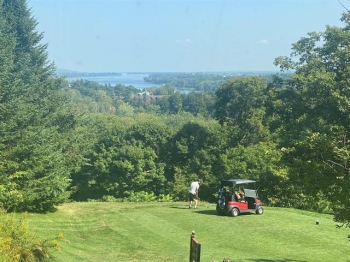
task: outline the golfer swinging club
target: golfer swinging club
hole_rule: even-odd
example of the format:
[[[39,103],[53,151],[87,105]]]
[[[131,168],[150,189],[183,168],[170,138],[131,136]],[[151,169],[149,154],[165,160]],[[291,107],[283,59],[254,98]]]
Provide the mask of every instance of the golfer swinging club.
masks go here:
[[[201,180],[201,179],[196,180],[198,181],[193,181],[190,186],[189,191],[189,209],[193,208],[192,207],[192,203],[194,202],[194,209],[197,209],[198,199],[198,193],[199,187],[202,181]]]

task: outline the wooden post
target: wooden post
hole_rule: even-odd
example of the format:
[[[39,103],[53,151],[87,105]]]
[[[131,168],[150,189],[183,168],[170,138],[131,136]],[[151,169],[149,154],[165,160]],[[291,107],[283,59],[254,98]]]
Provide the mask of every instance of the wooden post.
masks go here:
[[[190,255],[189,262],[200,262],[201,245],[195,238],[195,233],[196,232],[192,231],[190,239]]]

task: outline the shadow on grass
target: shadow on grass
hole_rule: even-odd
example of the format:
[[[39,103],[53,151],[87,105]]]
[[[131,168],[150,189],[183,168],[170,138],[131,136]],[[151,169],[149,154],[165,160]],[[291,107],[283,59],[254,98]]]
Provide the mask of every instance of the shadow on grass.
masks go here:
[[[30,213],[44,215],[50,213],[55,213],[58,209],[55,207],[50,208],[49,210],[41,211],[30,211]],[[22,214],[25,212],[23,211],[10,211],[12,210],[8,211],[7,213],[11,213]]]
[[[169,208],[176,209],[185,209],[189,210],[189,212],[191,211],[197,214],[208,215],[217,215],[217,214],[216,210],[208,209],[202,210],[198,208],[199,209],[192,209],[194,208],[189,209],[188,206],[172,206]]]
[[[180,206],[182,207],[178,206],[172,206],[169,208],[176,209],[189,209],[188,206]]]
[[[198,209],[197,211],[196,209],[196,213],[198,214],[205,215],[216,215],[217,217],[217,213],[216,210],[207,209],[203,210]]]
[[[287,259],[289,258],[274,260],[270,259],[266,259],[260,258],[262,259],[248,259],[248,261],[261,262],[308,262],[305,260],[301,260]]]
[[[196,209],[189,209],[188,206],[172,206],[169,208],[176,209],[186,209],[190,211],[192,211],[197,214],[204,215],[209,215],[220,216],[220,215],[218,215],[216,210],[214,209],[207,209],[203,207],[203,209],[200,208]],[[238,216],[246,216],[255,215],[257,214],[247,212],[249,213],[242,213]],[[222,218],[222,216],[229,216],[229,214],[226,215],[221,215]],[[268,261],[270,260],[265,260]],[[292,261],[294,260],[289,260]],[[264,261],[263,259],[262,261]],[[279,262],[278,260],[277,262]]]
[[[210,209],[206,209],[204,210],[197,210],[196,212],[197,214],[208,215],[212,215],[221,216],[219,215],[218,215],[216,210]],[[254,213],[242,213],[238,216],[244,216],[255,215]],[[226,215],[220,215],[223,216],[231,216],[228,214]]]

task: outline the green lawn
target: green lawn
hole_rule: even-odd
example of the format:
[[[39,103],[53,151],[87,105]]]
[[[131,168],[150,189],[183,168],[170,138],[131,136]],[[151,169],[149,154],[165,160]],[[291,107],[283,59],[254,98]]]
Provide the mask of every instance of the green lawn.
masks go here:
[[[330,215],[320,214],[292,209],[274,208],[266,207],[263,215],[243,215],[235,218],[217,216],[213,204],[201,203],[199,210],[189,210],[186,203],[91,203],[71,203],[58,207],[57,212],[46,214],[28,214],[28,220],[30,229],[35,232],[37,237],[41,239],[53,237],[63,232],[67,242],[61,242],[61,252],[54,252],[54,261],[71,262],[89,261],[93,262],[124,261],[145,261],[154,262],[159,261],[184,262],[189,260],[189,252],[190,236],[193,229],[196,233],[196,239],[202,244],[201,262],[221,261],[225,257],[229,257],[233,261],[279,262],[295,261],[330,261],[335,262],[350,261],[350,243],[347,238],[350,230],[345,228],[337,229]],[[314,224],[316,220],[320,221],[319,225]]]

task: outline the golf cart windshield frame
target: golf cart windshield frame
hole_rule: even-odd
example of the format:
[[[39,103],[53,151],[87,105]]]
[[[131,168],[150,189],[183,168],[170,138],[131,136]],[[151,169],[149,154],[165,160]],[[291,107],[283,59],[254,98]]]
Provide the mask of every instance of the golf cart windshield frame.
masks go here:
[[[221,183],[221,187],[226,186],[233,186],[241,184],[248,184],[255,183],[257,182],[253,180],[243,179],[232,179],[228,180],[222,180]]]

